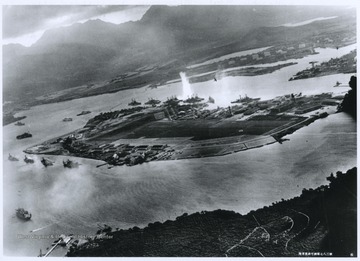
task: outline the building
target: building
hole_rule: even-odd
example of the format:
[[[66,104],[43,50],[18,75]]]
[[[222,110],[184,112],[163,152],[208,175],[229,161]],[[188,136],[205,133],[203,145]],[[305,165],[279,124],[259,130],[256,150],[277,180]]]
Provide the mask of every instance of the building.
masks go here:
[[[306,44],[305,43],[301,43],[300,45],[299,43],[299,48],[305,48],[306,46]]]

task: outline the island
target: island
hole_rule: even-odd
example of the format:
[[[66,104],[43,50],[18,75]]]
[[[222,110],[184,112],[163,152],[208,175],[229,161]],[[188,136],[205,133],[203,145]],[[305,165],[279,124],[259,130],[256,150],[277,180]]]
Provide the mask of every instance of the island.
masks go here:
[[[245,96],[235,100],[227,107],[218,107],[214,104],[216,97],[209,97],[208,101],[195,95],[187,99],[181,100],[174,96],[159,104],[149,103],[145,106],[130,106],[124,109],[100,113],[89,120],[84,127],[73,132],[49,140],[26,149],[26,153],[33,154],[66,155],[101,160],[110,165],[124,165],[131,166],[151,161],[184,159],[226,155],[232,153],[259,147],[277,142],[285,141],[283,137],[319,119],[327,117],[329,113],[334,113],[344,96],[334,96],[330,93],[306,96],[299,93],[281,96],[268,100]]]

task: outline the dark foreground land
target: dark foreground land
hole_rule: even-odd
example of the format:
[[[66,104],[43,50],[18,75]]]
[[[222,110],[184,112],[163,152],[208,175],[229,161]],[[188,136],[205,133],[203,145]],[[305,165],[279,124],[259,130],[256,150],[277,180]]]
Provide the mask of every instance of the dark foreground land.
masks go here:
[[[150,223],[143,229],[136,227],[126,230],[111,231],[110,227],[98,231],[98,237],[80,245],[75,241],[69,249],[67,256],[115,256],[138,257],[150,256],[163,257],[197,257],[243,257],[272,257],[323,256],[344,257],[357,256],[357,199],[356,195],[357,187],[357,169],[353,168],[344,173],[339,172],[335,175],[331,174],[327,179],[331,183],[314,189],[303,189],[301,196],[292,199],[274,203],[270,206],[242,215],[232,211],[218,210],[210,212],[204,211],[190,215],[186,213],[172,221]],[[109,239],[104,239],[106,235]]]
[[[345,96],[343,101],[341,104],[339,109],[349,114],[356,120],[357,118],[357,77],[353,76],[350,78],[349,85],[351,88]]]

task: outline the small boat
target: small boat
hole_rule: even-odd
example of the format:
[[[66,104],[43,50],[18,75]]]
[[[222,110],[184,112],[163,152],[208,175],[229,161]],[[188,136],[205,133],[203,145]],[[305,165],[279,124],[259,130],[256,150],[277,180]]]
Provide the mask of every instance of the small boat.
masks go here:
[[[54,165],[53,164],[53,162],[48,159],[47,159],[43,157],[41,160],[41,162],[45,167],[50,166]]]
[[[26,220],[26,221],[30,220],[32,216],[31,213],[30,213],[22,208],[18,208],[17,210],[16,208],[16,215],[19,219]]]
[[[24,162],[26,162],[28,164],[33,164],[34,162],[34,161],[32,158],[28,158],[25,154]]]
[[[68,159],[65,161],[63,161],[63,164],[64,168],[77,168],[80,164],[78,162],[74,162]]]
[[[32,137],[32,134],[28,133],[30,132],[26,132],[20,135],[16,136],[17,139],[23,139]]]
[[[136,101],[135,99],[131,99],[133,100],[129,103],[127,104],[130,106],[134,106],[141,105],[141,103]]]
[[[85,115],[91,113],[91,111],[83,111],[80,113],[76,115],[78,116]]]
[[[338,80],[334,86],[335,87],[341,86],[339,85],[341,84]]]
[[[11,161],[19,161],[19,159],[15,157],[10,154],[9,153],[8,160]]]
[[[65,118],[61,121],[66,122],[68,122],[74,120],[71,118]]]
[[[17,126],[24,126],[26,124],[24,123],[23,123],[19,121],[18,122],[14,124]]]

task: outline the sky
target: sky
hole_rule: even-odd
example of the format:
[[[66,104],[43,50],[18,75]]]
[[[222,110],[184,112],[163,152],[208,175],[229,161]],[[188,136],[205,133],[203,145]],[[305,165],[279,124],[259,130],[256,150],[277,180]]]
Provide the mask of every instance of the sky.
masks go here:
[[[75,23],[82,23],[92,19],[100,19],[106,22],[117,24],[123,23],[129,21],[134,21],[139,20],[155,0],[132,0],[140,5],[115,5],[110,2],[110,5],[20,5],[16,2],[20,0],[14,0],[16,5],[13,5],[11,0],[2,0],[9,3],[8,5],[2,5],[2,44],[15,43],[19,43],[25,46],[30,46],[38,40],[46,30],[71,25]],[[240,0],[172,0],[171,5],[177,2],[181,4],[197,4],[201,3],[212,4],[239,4]],[[241,0],[241,4],[262,4],[266,3],[279,4],[284,4],[284,1],[289,4],[288,0]],[[354,3],[355,0],[328,0],[327,4],[337,4]],[[294,4],[301,2],[303,4],[318,4],[319,0],[295,0]],[[169,4],[168,0],[158,0],[160,4]],[[51,2],[50,0],[42,2]],[[29,2],[35,2],[32,0]],[[167,2],[161,3],[163,1]]]
[[[116,24],[120,24],[129,21],[135,21],[141,19],[144,13],[148,10],[149,6],[110,5],[51,5],[8,5],[3,7],[2,11],[3,35],[3,44],[14,43],[19,43],[25,46],[30,46],[38,40],[46,30],[65,26],[69,26],[75,23],[83,23],[89,20],[97,19]]]

